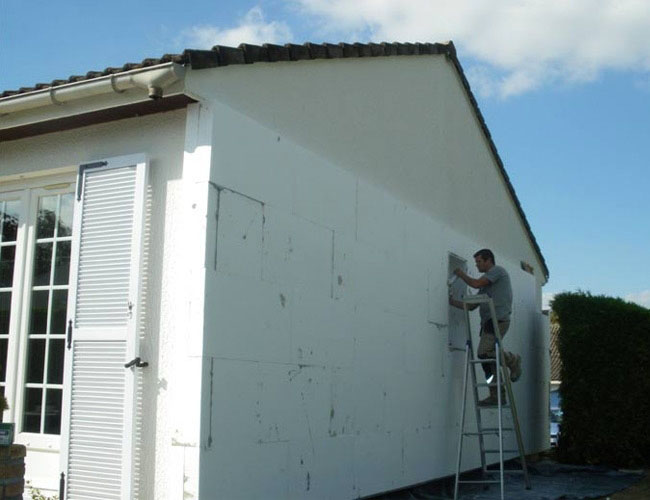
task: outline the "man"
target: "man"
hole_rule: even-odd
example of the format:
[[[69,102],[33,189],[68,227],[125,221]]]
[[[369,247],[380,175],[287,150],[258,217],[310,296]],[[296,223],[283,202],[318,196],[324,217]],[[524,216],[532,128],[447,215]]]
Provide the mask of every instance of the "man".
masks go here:
[[[503,267],[496,265],[493,252],[488,249],[481,249],[473,255],[478,272],[485,273],[479,278],[472,278],[459,268],[453,272],[470,287],[478,289],[478,294],[485,294],[492,298],[494,304],[498,326],[502,339],[509,328],[512,305],[512,289],[509,275]],[[494,333],[492,318],[488,304],[480,304],[480,312],[481,323],[480,340],[477,354],[480,359],[496,359],[496,337]],[[521,375],[521,356],[504,351],[504,362],[510,371],[510,380],[515,383]],[[489,406],[497,404],[498,398],[495,380],[495,385],[489,387],[490,395],[478,403],[482,406]],[[495,363],[482,363],[486,379],[489,384],[496,367]],[[454,299],[450,294],[449,301],[450,305],[463,309],[463,302]],[[474,304],[467,307],[472,310],[479,306],[479,304]],[[502,391],[502,401],[504,395]]]

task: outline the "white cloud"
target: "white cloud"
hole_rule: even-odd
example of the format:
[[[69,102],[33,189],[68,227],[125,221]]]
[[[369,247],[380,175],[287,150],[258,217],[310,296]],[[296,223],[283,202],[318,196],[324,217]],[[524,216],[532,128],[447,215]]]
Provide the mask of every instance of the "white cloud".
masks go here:
[[[617,69],[650,71],[650,3],[645,0],[443,0],[355,0],[294,0],[306,14],[314,16],[324,34],[346,38],[345,33],[368,33],[368,39],[394,41],[437,41],[454,40],[463,58],[470,57],[480,63],[477,68],[469,67],[468,75],[481,77],[476,85],[480,92],[505,97],[526,92],[550,83],[576,83],[592,81],[604,70]]]
[[[646,290],[639,292],[626,295],[625,298],[626,301],[633,302],[637,304],[650,309],[650,290]]]
[[[211,48],[215,45],[237,46],[241,43],[259,44],[266,43],[282,43],[290,42],[293,38],[291,30],[286,23],[276,21],[266,22],[262,9],[258,6],[248,11],[240,20],[237,26],[230,28],[223,28],[207,25],[195,26],[183,31],[178,44],[188,48],[207,49]]]

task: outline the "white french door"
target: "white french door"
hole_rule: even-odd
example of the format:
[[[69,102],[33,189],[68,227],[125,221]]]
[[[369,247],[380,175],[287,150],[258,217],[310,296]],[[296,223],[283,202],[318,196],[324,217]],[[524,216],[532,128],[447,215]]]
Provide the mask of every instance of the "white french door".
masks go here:
[[[138,324],[141,288],[141,261],[145,192],[147,180],[147,161],[143,155],[114,158],[80,167],[74,213],[70,289],[67,314],[62,436],[62,476],[66,500],[118,499],[129,500],[133,497],[133,457],[136,375],[142,364],[135,361],[138,357]]]

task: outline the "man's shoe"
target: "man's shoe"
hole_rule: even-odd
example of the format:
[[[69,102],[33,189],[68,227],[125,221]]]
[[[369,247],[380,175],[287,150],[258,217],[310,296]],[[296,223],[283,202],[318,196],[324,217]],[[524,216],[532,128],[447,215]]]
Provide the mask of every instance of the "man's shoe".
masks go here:
[[[511,382],[516,382],[520,377],[522,373],[521,362],[521,356],[517,354],[515,357],[514,365],[510,370],[510,378]]]

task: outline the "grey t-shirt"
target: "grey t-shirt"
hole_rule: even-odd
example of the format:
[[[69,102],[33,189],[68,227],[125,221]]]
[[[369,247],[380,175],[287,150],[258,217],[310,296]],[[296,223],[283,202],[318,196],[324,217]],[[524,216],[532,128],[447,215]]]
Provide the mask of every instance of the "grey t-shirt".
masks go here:
[[[490,296],[493,300],[498,321],[502,321],[509,320],[512,307],[512,291],[510,278],[507,272],[503,267],[496,265],[483,275],[490,283],[486,286],[479,289],[478,293]],[[491,319],[490,312],[488,304],[481,304],[480,309],[481,325]]]

